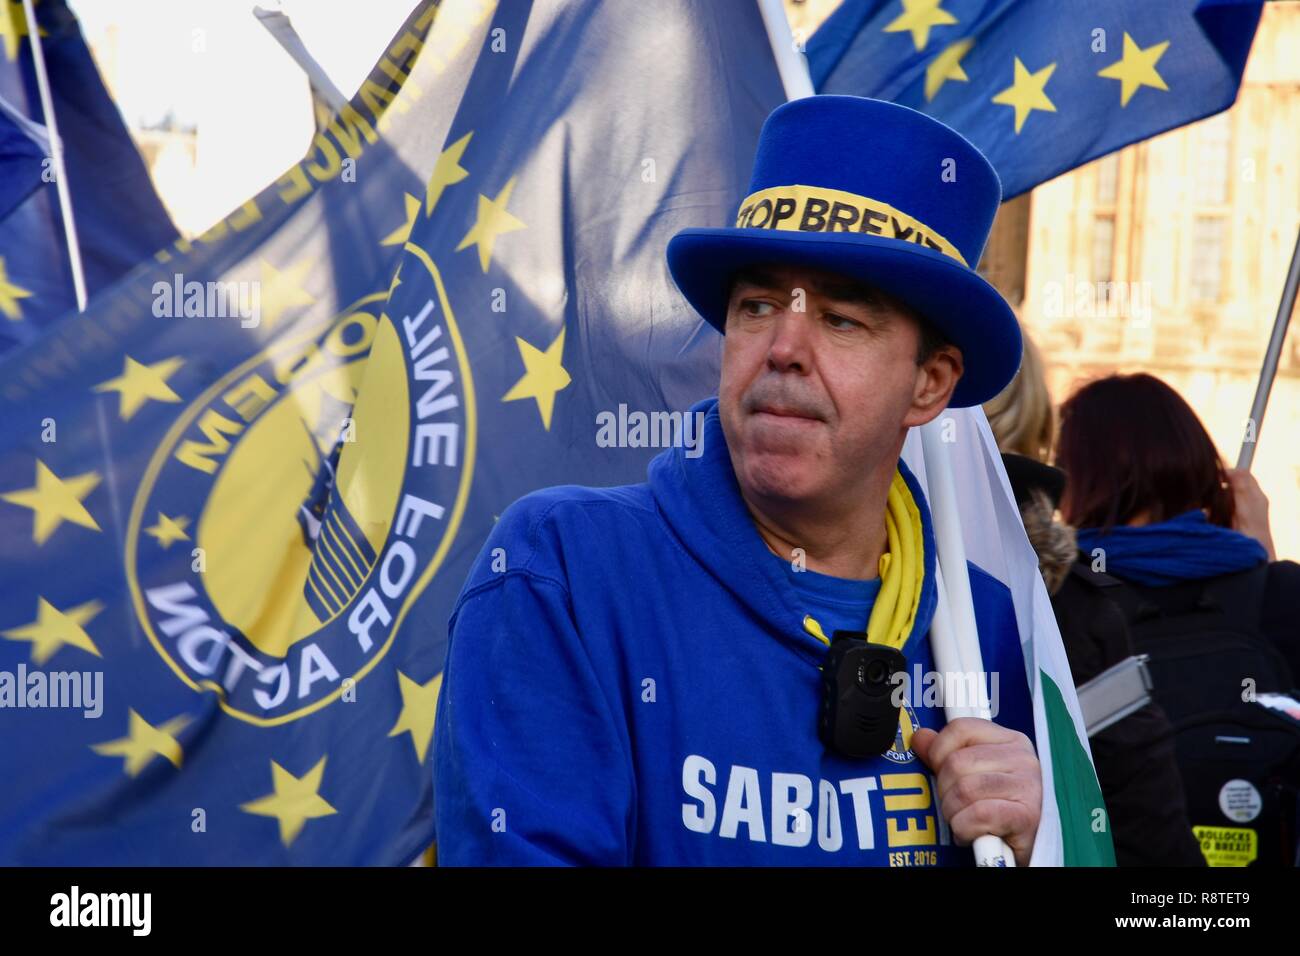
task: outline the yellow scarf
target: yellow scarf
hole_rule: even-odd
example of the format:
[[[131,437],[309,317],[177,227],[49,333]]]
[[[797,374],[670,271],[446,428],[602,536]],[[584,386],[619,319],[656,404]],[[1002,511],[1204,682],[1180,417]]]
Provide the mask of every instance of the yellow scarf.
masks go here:
[[[896,470],[888,493],[885,520],[887,535],[887,549],[881,556],[879,563],[881,586],[871,612],[867,627],[868,642],[901,648],[910,634],[920,602],[924,573],[924,537],[920,511],[900,471]],[[807,632],[829,646],[830,640],[823,632],[819,623],[810,615],[805,615],[803,623]]]

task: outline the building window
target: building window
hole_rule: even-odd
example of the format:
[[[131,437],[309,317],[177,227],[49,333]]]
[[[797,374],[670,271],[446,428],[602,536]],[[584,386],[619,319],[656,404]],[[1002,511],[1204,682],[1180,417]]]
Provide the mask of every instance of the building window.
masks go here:
[[[1115,207],[1117,194],[1119,157],[1118,153],[1112,153],[1097,161],[1096,202],[1099,207]]]
[[[1226,238],[1226,221],[1222,216],[1198,215],[1193,219],[1191,281],[1190,290],[1192,302],[1199,305],[1208,305],[1218,303],[1222,296]]]
[[[1097,306],[1104,307],[1109,303],[1114,275],[1114,268],[1116,237],[1116,211],[1118,184],[1119,153],[1112,153],[1096,161],[1095,199],[1090,256],[1090,270]]]
[[[1231,209],[1230,174],[1232,159],[1232,134],[1231,115],[1225,111],[1195,125],[1190,158],[1194,176],[1194,192],[1191,198],[1191,211],[1189,296],[1192,307],[1210,308],[1222,302],[1226,294],[1228,246]]]
[[[1228,201],[1228,190],[1231,128],[1229,114],[1225,111],[1198,124],[1196,128],[1194,165],[1195,169],[1196,195],[1195,203],[1200,206],[1213,206],[1226,205]]]
[[[1103,305],[1109,301],[1112,281],[1115,245],[1115,220],[1113,215],[1099,215],[1094,218],[1091,255],[1091,272],[1098,304]]]

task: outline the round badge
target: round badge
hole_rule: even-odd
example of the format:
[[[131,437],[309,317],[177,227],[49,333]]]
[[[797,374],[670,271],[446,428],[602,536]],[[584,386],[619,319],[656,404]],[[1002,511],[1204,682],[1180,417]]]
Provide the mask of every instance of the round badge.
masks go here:
[[[1258,817],[1262,809],[1262,798],[1260,792],[1251,782],[1241,779],[1233,779],[1224,784],[1219,793],[1219,805],[1222,812],[1227,818],[1235,822],[1249,822]]]
[[[331,320],[279,338],[213,382],[179,417],[154,451],[135,494],[126,549],[127,580],[143,632],[179,679],[197,692],[214,692],[224,713],[259,727],[279,726],[308,716],[334,703],[378,665],[396,639],[408,611],[436,573],[455,538],[472,479],[475,419],[469,361],[439,273],[426,255],[424,262],[438,295],[401,319],[389,319],[380,307],[389,297],[378,289]]]

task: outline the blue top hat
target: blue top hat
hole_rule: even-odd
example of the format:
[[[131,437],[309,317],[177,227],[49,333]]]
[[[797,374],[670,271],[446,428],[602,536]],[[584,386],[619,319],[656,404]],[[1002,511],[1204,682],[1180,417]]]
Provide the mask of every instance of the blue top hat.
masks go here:
[[[743,266],[761,263],[809,265],[841,273],[875,286],[913,307],[961,350],[966,368],[949,403],[955,408],[979,404],[998,394],[1018,371],[1023,346],[1016,316],[997,290],[975,271],[1001,198],[1001,185],[991,164],[969,141],[943,123],[910,108],[874,99],[842,95],[817,95],[788,102],[771,112],[760,133],[750,187],[732,228],[688,228],[677,233],[666,247],[672,278],[693,307],[719,331],[724,331],[732,275]]]

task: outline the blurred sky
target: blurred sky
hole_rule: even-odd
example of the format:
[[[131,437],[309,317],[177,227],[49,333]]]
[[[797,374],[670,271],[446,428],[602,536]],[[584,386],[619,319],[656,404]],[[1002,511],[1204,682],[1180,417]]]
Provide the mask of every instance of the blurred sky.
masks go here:
[[[275,179],[306,152],[314,128],[306,76],[251,13],[255,4],[246,0],[66,0],[78,18],[129,127],[155,126],[170,114],[179,125],[197,127],[195,164],[172,162],[154,170],[160,191],[183,231],[201,231]],[[414,0],[265,0],[259,6],[286,12],[309,50],[346,96],[354,92],[414,6]]]

